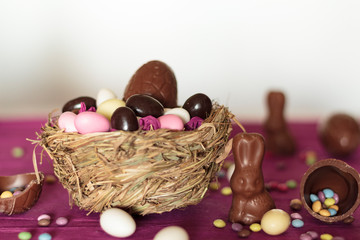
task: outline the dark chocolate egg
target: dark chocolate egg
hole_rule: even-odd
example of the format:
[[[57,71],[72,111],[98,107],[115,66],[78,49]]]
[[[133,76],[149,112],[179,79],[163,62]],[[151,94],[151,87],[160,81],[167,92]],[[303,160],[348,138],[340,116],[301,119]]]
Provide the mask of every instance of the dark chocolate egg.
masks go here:
[[[196,116],[205,119],[210,115],[212,108],[212,102],[208,96],[202,93],[197,93],[186,100],[183,106],[183,108],[189,112],[191,118],[195,117]]]
[[[82,96],[71,100],[66,103],[63,107],[62,112],[70,111],[76,113],[76,115],[79,111],[81,107],[81,102],[84,102],[87,110],[91,108],[92,107],[96,108],[96,101],[94,98],[86,96]]]
[[[160,61],[150,61],[139,68],[132,77],[126,87],[124,94],[124,99],[125,101],[130,97],[135,94],[144,94],[149,95],[153,97],[159,101],[164,107],[169,108],[173,108],[177,106],[177,82],[174,74],[170,67],[164,63]]]
[[[350,154],[356,150],[360,143],[360,129],[359,125],[355,119],[347,114],[339,113],[331,116],[324,122],[319,125],[319,136],[322,143],[326,150],[331,154],[335,156],[345,156]]]
[[[136,116],[143,117],[151,115],[151,116],[158,117],[164,114],[164,108],[162,104],[156,99],[150,96],[141,94],[135,94],[127,99],[126,104],[126,106],[130,108],[135,112]]]
[[[129,131],[134,131],[138,130],[139,126],[137,118],[134,112],[131,108],[127,107],[120,107],[116,109],[112,115],[111,120],[111,127],[118,130]]]

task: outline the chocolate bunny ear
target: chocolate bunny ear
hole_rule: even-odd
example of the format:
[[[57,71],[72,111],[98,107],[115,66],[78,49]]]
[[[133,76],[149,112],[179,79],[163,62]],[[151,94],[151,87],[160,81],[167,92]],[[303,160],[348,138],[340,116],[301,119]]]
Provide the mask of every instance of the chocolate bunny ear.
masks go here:
[[[256,168],[261,166],[265,149],[265,142],[263,136],[257,133],[238,133],[233,139],[233,143],[232,147],[234,156],[235,166],[242,168]]]

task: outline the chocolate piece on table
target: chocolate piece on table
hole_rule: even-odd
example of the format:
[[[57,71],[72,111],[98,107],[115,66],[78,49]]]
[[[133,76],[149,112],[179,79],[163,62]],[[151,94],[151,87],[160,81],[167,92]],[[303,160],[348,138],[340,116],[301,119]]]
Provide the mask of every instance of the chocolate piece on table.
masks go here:
[[[237,222],[243,224],[249,225],[256,222],[260,222],[263,215],[269,210],[275,208],[274,202],[270,195],[265,189],[262,168],[262,164],[265,148],[264,138],[260,134],[254,133],[238,133],[233,139],[233,143],[232,148],[234,156],[235,168],[234,172],[230,180],[230,184],[233,194],[232,205],[229,214],[229,220],[232,222]]]
[[[349,115],[341,113],[339,113],[331,116],[324,122],[320,124],[318,129],[321,142],[327,151],[331,154],[336,157],[340,157],[349,155],[356,150],[360,143],[360,129],[359,125],[355,119]]]
[[[279,91],[272,91],[267,94],[268,115],[266,120],[264,124],[266,143],[266,149],[271,152],[277,155],[291,155],[295,153],[296,149],[296,143],[294,138],[288,128],[284,115],[285,99],[285,94]]]
[[[343,161],[335,159],[326,159],[317,162],[310,166],[310,168],[306,171],[301,180],[300,187],[300,195],[305,209],[314,217],[321,221],[329,223],[341,221],[346,221],[354,212],[360,204],[360,175],[355,169]],[[326,188],[330,188],[339,195],[339,200],[338,204],[339,210],[335,216],[322,216],[312,210],[312,203],[310,199],[310,194],[317,193]]]
[[[15,187],[19,187],[26,186],[26,187],[21,194],[8,198],[4,198],[0,199],[0,212],[5,214],[10,215],[24,212],[30,209],[37,201],[39,197],[42,190],[42,186],[44,178],[43,174],[39,172],[40,182],[37,181],[36,173],[28,173],[9,176],[0,176],[0,190],[3,191]]]
[[[139,68],[132,77],[129,82],[124,92],[124,99],[125,101],[130,97],[135,94],[144,94],[149,95],[156,99],[166,108],[172,108],[177,107],[177,82],[174,74],[170,67],[164,63],[160,61],[150,61]]]

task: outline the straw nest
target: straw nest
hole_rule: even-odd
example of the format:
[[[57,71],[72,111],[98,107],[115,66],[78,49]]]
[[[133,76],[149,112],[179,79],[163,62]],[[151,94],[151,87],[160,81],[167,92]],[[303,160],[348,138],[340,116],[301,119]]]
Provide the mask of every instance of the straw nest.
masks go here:
[[[233,116],[226,107],[214,104],[210,115],[198,129],[191,131],[174,131],[163,129],[144,131],[140,130],[133,132],[118,131],[102,133],[81,134],[75,133],[66,133],[57,127],[57,119],[49,116],[49,120],[38,134],[38,140],[34,141],[46,151],[53,161],[54,172],[63,186],[68,190],[70,197],[70,204],[74,203],[82,209],[92,212],[100,212],[108,208],[117,207],[142,215],[165,212],[199,203],[206,193],[209,184],[214,178],[231,149],[231,142],[228,138],[232,128],[231,123]],[[37,172],[37,161],[34,153],[34,167]]]

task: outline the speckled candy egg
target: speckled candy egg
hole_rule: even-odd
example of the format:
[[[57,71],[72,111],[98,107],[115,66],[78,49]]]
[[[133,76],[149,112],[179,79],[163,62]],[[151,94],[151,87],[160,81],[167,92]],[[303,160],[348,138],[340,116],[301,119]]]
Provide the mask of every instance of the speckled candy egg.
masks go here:
[[[126,212],[123,210],[116,208],[112,208],[105,210],[100,216],[100,225],[103,230],[108,234],[115,237],[122,238],[128,237],[130,236],[135,232],[136,228],[136,224],[134,220],[131,216],[131,215]]]
[[[175,76],[171,68],[164,63],[160,61],[150,61],[139,68],[132,77],[125,89],[124,96],[125,101],[130,97],[135,94],[144,94],[149,95],[153,97],[159,101],[164,107],[172,108],[177,106],[177,84]]]
[[[212,108],[212,102],[208,96],[202,93],[197,93],[186,100],[183,106],[183,108],[189,112],[191,118],[195,117],[196,116],[205,119],[210,115]]]
[[[150,115],[156,117],[162,116],[164,112],[164,108],[163,106],[159,101],[152,97],[147,95],[139,94],[135,94],[128,98],[126,102],[126,106],[130,108],[135,112],[136,116],[143,117],[149,116]]]
[[[288,213],[280,209],[274,209],[267,211],[263,216],[261,220],[261,227],[264,232],[270,235],[279,235],[286,231],[290,225],[291,221],[290,217]]]
[[[96,101],[94,98],[86,96],[82,96],[71,100],[66,103],[63,107],[62,112],[71,111],[77,114],[79,111],[81,107],[81,102],[84,102],[87,110],[91,108],[92,107],[96,108]]]
[[[120,107],[112,114],[111,121],[111,127],[114,129],[126,131],[134,131],[138,130],[139,126],[137,118],[135,114],[131,108],[127,107]]]
[[[110,123],[108,119],[102,115],[95,112],[86,111],[86,112],[79,113],[74,120],[75,126],[79,133],[83,134],[97,132],[106,132],[110,130]]]

